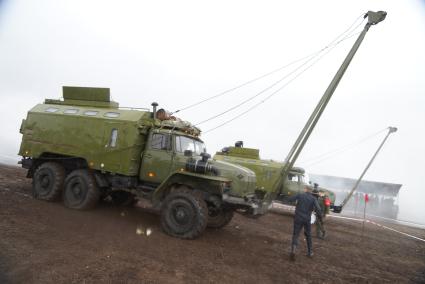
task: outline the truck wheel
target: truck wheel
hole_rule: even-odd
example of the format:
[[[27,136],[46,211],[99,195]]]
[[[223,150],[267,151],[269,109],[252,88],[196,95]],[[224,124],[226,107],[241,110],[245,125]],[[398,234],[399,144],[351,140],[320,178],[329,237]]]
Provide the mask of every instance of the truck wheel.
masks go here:
[[[65,170],[60,164],[52,162],[45,162],[39,166],[36,170],[34,174],[32,183],[33,193],[34,197],[42,200],[53,201],[58,199],[62,191],[65,177]]]
[[[161,226],[166,233],[172,236],[184,239],[193,239],[202,234],[206,227],[208,219],[208,210],[205,202],[200,195],[188,188],[184,187],[181,187],[171,192],[165,199],[161,211]]]
[[[83,210],[92,208],[96,205],[100,198],[100,192],[98,188],[93,175],[87,170],[81,169],[72,171],[65,180],[65,187],[63,195],[64,205],[69,208]]]
[[[110,196],[114,205],[121,206],[133,206],[137,203],[137,199],[136,199],[134,194],[124,191],[120,191],[122,190],[118,191],[112,191],[110,194]]]
[[[226,208],[222,206],[220,201],[218,199],[214,198],[208,204],[208,217],[207,227],[212,228],[219,229],[225,226],[232,220],[234,213],[232,209]]]
[[[234,214],[233,210],[225,209],[219,209],[218,212],[213,212],[212,214],[209,210],[209,216],[207,225],[210,229],[211,228],[219,229],[227,225],[232,219]]]

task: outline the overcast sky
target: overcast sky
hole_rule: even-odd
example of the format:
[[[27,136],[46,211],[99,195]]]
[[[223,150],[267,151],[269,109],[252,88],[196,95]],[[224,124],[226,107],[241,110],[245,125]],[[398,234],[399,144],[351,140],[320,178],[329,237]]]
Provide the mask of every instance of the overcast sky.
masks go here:
[[[321,49],[350,26],[360,15],[370,10],[384,10],[388,12],[387,19],[370,30],[299,159],[298,164],[313,173],[357,178],[384,136],[384,131],[360,144],[356,142],[391,125],[400,128],[390,138],[365,178],[370,180],[403,184],[400,195],[400,218],[425,223],[425,192],[423,184],[425,153],[425,1],[414,0],[396,1],[207,1],[111,1],[7,0],[0,3],[0,160],[11,163],[16,161],[20,141],[19,126],[29,108],[47,98],[60,98],[62,85],[110,87],[113,99],[123,106],[148,107],[154,100],[171,112],[240,84]],[[356,38],[352,37],[337,46],[310,69],[252,111],[228,124],[202,136],[211,154],[225,146],[231,145],[237,140],[243,140],[246,147],[260,148],[262,158],[283,160],[302,127]],[[222,111],[254,95],[288,73],[291,69],[285,70],[233,92],[177,114],[182,119],[197,123]],[[232,112],[199,126],[204,130],[210,129],[243,112],[272,93],[272,89]],[[347,145],[356,146],[313,165],[312,158]]]

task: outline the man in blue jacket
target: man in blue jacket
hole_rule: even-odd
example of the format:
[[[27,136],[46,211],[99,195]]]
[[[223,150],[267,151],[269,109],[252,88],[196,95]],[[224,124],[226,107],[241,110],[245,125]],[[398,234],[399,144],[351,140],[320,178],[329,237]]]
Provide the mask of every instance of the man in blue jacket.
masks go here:
[[[293,233],[291,251],[290,258],[293,262],[295,259],[295,253],[298,242],[299,235],[303,227],[307,243],[307,249],[308,251],[307,256],[312,257],[313,255],[312,247],[311,228],[311,216],[314,209],[317,214],[318,218],[321,218],[322,214],[318,203],[316,198],[312,194],[312,187],[306,184],[304,193],[300,193],[288,199],[291,202],[296,202],[296,207],[295,211]]]

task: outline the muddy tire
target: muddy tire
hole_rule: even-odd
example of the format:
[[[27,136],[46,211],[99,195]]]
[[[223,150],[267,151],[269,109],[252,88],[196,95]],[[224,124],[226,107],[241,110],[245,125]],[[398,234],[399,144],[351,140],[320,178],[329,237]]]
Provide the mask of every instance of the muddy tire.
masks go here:
[[[213,211],[212,213],[209,209],[209,216],[208,220],[207,227],[212,228],[218,229],[222,228],[228,224],[229,224],[232,219],[234,215],[234,214],[233,210],[227,209],[218,209],[218,211]]]
[[[219,229],[225,226],[232,220],[234,213],[232,209],[224,207],[220,199],[219,198],[214,196],[215,197],[210,198],[209,202],[207,203],[208,207],[208,211],[209,219],[208,217],[207,227],[212,228]]]
[[[32,182],[33,196],[38,199],[49,201],[53,201],[58,200],[62,192],[65,178],[65,172],[64,168],[60,164],[52,162],[45,162],[38,167],[35,171]]]
[[[164,200],[161,210],[161,225],[163,230],[168,234],[174,237],[185,239],[194,239],[201,235],[207,226],[208,218],[208,209],[205,201],[203,200],[201,195],[190,189],[185,187],[180,187],[171,192]]]
[[[112,191],[110,194],[111,200],[112,198],[112,203],[117,206],[129,206],[129,207],[133,206],[137,203],[137,199],[136,199],[134,194],[124,191]]]
[[[100,192],[94,177],[88,170],[84,169],[78,169],[70,173],[65,180],[65,185],[64,189],[63,196],[64,205],[69,208],[75,209],[82,210],[90,209],[96,206],[100,198]]]

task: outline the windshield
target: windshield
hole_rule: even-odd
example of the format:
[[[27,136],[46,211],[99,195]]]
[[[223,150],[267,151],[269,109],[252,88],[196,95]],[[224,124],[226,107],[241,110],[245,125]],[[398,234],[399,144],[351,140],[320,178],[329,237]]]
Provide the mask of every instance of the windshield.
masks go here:
[[[184,153],[185,150],[191,150],[194,154],[199,155],[203,152],[206,152],[206,148],[203,142],[195,139],[184,136],[175,136],[175,140],[176,150],[178,152]]]

